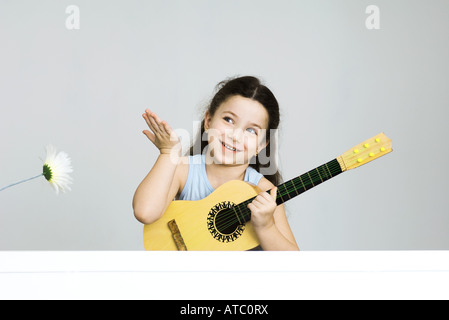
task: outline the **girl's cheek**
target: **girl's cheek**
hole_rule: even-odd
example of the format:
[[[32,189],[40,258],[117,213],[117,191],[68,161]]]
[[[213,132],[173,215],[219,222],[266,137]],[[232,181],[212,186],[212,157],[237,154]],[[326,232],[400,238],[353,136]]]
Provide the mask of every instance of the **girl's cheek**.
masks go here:
[[[246,145],[249,151],[257,151],[259,147],[260,142],[259,141],[258,137],[253,134],[249,134],[247,137],[247,143]]]
[[[267,146],[267,139],[265,134],[261,134],[260,136],[259,134],[257,141],[258,139],[258,149],[259,151],[263,149]]]
[[[207,130],[207,133],[209,142],[213,142],[212,141],[217,139],[222,136],[222,133],[220,129],[215,128],[211,128]]]

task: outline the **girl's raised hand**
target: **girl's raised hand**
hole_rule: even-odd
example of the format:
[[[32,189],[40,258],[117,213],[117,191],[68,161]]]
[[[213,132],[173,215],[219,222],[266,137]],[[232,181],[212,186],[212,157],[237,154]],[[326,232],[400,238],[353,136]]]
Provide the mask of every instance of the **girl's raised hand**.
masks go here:
[[[142,131],[152,143],[160,150],[161,154],[170,154],[174,150],[180,153],[181,149],[181,146],[179,138],[166,121],[162,121],[156,114],[148,109],[146,109],[144,114],[142,115],[151,131],[147,130]]]

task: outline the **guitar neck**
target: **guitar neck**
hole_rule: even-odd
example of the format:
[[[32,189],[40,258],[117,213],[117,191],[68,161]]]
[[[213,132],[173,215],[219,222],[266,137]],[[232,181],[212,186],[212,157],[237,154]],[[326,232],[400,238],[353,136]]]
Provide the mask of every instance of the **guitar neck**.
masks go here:
[[[338,175],[343,172],[340,162],[336,159],[331,161],[293,179],[279,185],[276,200],[277,204],[279,205],[297,196]],[[251,217],[251,212],[246,206],[253,201],[255,197],[238,204],[231,209],[237,213],[240,218],[246,222],[250,221]]]
[[[347,170],[356,168],[370,162],[391,152],[392,152],[392,141],[383,132],[361,143],[350,149],[340,156],[333,160],[306,173],[284,183],[278,186],[276,202],[279,205],[316,186],[334,177]],[[232,210],[238,220],[248,222],[251,218],[251,212],[247,207],[249,203],[253,201],[254,197],[234,206]]]
[[[276,202],[279,205],[301,194],[306,191],[311,189],[320,184],[334,177],[343,172],[339,163],[337,159],[331,161],[308,172],[284,183],[278,186],[278,190]]]

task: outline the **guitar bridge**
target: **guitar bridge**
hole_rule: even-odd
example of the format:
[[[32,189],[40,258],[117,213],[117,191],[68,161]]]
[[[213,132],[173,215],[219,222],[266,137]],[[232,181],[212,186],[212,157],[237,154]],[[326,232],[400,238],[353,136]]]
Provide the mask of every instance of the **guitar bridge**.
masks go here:
[[[174,219],[168,222],[168,226],[172,234],[172,236],[175,242],[178,251],[187,251],[187,248],[184,241],[179,229],[175,220]]]

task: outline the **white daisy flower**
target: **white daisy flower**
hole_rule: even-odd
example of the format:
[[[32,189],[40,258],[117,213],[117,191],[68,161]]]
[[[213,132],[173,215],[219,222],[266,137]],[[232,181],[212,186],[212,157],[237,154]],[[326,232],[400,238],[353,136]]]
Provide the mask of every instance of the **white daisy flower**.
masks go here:
[[[24,182],[25,182],[44,176],[46,179],[55,190],[58,195],[60,191],[66,192],[67,190],[71,190],[69,186],[72,182],[72,178],[70,177],[69,173],[73,172],[71,164],[71,160],[65,152],[61,152],[57,153],[55,147],[49,144],[46,148],[47,153],[45,161],[43,167],[43,172],[37,176],[26,179],[9,185],[0,189],[2,191],[8,188]]]
[[[46,159],[43,166],[43,174],[46,179],[51,185],[55,190],[58,195],[59,190],[66,192],[67,190],[71,190],[69,186],[72,182],[72,179],[69,174],[73,172],[71,164],[71,160],[65,152],[61,152],[57,153],[55,147],[51,145],[46,146],[47,154]]]

